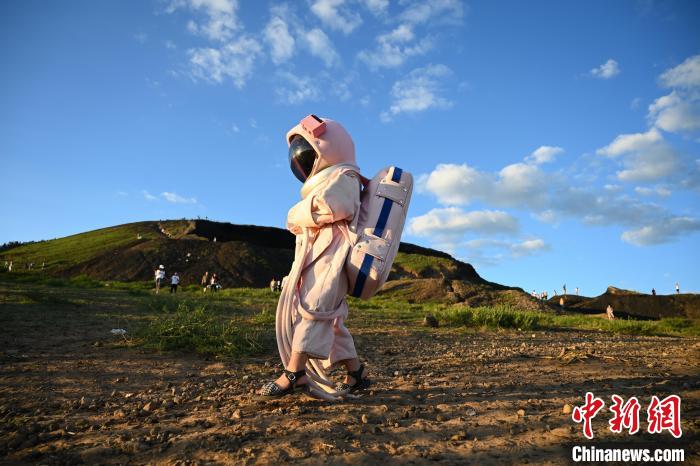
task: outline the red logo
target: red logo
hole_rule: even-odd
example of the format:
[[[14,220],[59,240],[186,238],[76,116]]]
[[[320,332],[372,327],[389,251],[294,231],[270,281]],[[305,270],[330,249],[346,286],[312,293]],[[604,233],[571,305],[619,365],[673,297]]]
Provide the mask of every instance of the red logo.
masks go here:
[[[613,404],[608,408],[613,412],[614,416],[609,422],[611,432],[616,433],[621,433],[623,428],[628,429],[629,434],[632,435],[636,434],[639,430],[639,417],[640,405],[636,397],[632,397],[623,405],[623,399],[617,395],[612,395]]]
[[[669,395],[661,401],[657,396],[653,396],[647,410],[647,420],[648,424],[647,431],[652,434],[661,433],[666,430],[678,439],[682,436],[681,419],[681,398],[677,395]],[[612,402],[608,410],[612,413],[612,417],[608,422],[610,431],[619,434],[626,430],[629,435],[635,435],[640,429],[639,415],[641,408],[640,403],[636,397],[631,397],[625,403],[622,397],[614,394],[611,396]],[[589,439],[594,439],[592,421],[605,405],[603,400],[594,396],[593,392],[587,392],[585,396],[585,404],[575,407],[572,412],[572,420],[577,423],[583,423],[583,435]]]
[[[675,395],[671,395],[660,401],[657,396],[652,396],[651,402],[647,411],[648,419],[648,433],[660,433],[664,430],[668,430],[675,438],[681,438],[682,432],[680,418],[680,410],[681,400],[679,396]]]
[[[586,438],[593,439],[592,420],[603,407],[605,404],[603,400],[594,396],[592,392],[586,392],[586,403],[581,407],[575,407],[572,413],[572,419],[577,423],[583,422],[583,431]]]

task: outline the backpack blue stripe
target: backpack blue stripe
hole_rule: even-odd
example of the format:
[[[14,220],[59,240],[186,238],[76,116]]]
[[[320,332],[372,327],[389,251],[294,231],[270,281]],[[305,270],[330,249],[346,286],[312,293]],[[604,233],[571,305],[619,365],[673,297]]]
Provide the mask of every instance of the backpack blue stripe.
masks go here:
[[[360,297],[365,285],[366,279],[369,273],[374,257],[369,254],[365,254],[361,267],[356,280],[354,288],[352,292],[352,296],[356,297]]]
[[[351,295],[355,297],[360,297],[362,292],[373,261],[374,257],[366,253],[361,266],[355,284],[353,291]],[[390,214],[393,202],[391,199],[385,198],[376,224],[373,233],[375,236],[382,237],[387,222]],[[394,167],[394,171],[391,180],[395,182],[399,182],[403,171],[398,167]]]
[[[378,219],[377,223],[372,233],[376,236],[381,237],[382,235],[392,207],[393,201],[385,197]]]

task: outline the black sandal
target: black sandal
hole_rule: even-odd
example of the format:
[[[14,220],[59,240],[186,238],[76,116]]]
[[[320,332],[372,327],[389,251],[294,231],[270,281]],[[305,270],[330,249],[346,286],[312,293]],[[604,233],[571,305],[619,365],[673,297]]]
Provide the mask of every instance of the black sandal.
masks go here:
[[[362,378],[362,374],[365,368],[363,363],[361,364],[357,371],[348,371],[347,375],[351,377],[356,381],[351,385],[344,382],[340,382],[336,384],[336,391],[345,391],[354,392],[364,390],[368,388],[371,384],[371,380],[366,377]]]
[[[271,399],[280,398],[289,394],[306,389],[306,383],[301,386],[297,386],[298,379],[306,375],[305,369],[295,372],[284,369],[284,374],[291,384],[285,389],[280,388],[274,381],[269,382],[264,385],[263,386],[259,394],[256,395],[256,398],[263,399]]]

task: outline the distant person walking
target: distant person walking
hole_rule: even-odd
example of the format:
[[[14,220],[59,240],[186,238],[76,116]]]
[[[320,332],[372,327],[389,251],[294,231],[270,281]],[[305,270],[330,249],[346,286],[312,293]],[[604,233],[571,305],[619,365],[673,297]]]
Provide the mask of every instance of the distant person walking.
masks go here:
[[[655,288],[652,288],[652,295],[655,296],[656,296],[657,293],[656,292]]]
[[[209,273],[210,272],[206,271],[201,280],[201,285],[203,289],[203,292],[206,292],[208,287],[209,281]]]
[[[577,287],[576,286],[575,291],[576,296],[579,296],[579,287]]]
[[[175,272],[171,277],[171,284],[170,293],[176,293],[177,291],[178,286],[180,282],[180,278],[177,272]]]
[[[11,272],[13,267],[13,262],[12,260],[9,262],[8,271]]]
[[[162,281],[165,279],[165,269],[164,265],[161,264],[155,271],[155,278],[156,294],[160,293],[159,292]]]
[[[270,290],[271,292],[275,292],[276,291],[276,287],[277,283],[276,279],[273,277],[270,283]]]
[[[613,308],[610,303],[607,307],[606,310],[606,312],[608,320],[614,320],[615,318],[613,310]]]
[[[216,292],[217,292],[219,287],[220,287],[219,282],[219,278],[217,274],[218,273],[213,273],[212,277],[211,278],[210,287],[211,291]]]
[[[680,287],[678,282],[676,282],[675,287],[676,294],[680,294]]]
[[[563,294],[566,295],[567,293],[567,288],[565,283],[563,286]]]
[[[562,311],[564,310],[565,304],[565,300],[563,296],[561,298],[560,296],[559,304]]]

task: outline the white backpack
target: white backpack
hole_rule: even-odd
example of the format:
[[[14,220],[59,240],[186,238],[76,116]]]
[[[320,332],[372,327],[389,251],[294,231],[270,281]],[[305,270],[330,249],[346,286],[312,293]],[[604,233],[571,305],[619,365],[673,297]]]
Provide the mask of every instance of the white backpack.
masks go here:
[[[361,194],[361,205],[359,213],[345,231],[352,246],[345,263],[345,268],[349,282],[348,294],[358,298],[367,299],[375,295],[386,281],[396,255],[405,221],[413,187],[413,176],[398,167],[393,166],[382,169],[365,187]]]

